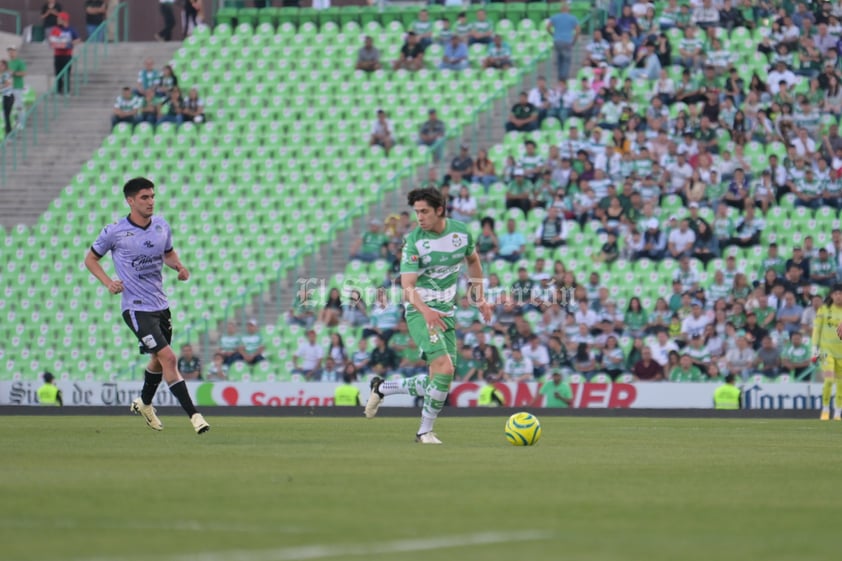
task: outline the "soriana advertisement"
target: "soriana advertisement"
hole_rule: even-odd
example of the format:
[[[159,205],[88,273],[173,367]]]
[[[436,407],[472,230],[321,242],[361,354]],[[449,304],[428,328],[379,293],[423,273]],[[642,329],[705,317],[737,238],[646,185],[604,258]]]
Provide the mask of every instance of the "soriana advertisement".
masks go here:
[[[718,384],[706,383],[591,383],[571,384],[574,408],[709,409],[713,407],[713,394]],[[190,382],[188,386],[195,402],[200,406],[247,407],[251,406],[296,407],[332,406],[336,383],[311,382],[307,383],[284,382],[240,383],[222,382]],[[769,384],[753,383],[742,384],[744,409],[819,409],[821,405],[821,385],[802,383]],[[63,380],[57,383],[62,392],[65,406],[127,406],[140,394],[142,382],[78,382]],[[544,405],[539,383],[498,383],[497,387],[503,395],[507,407],[538,407]],[[0,382],[0,405],[38,406],[37,394],[39,383],[32,381]],[[451,388],[448,400],[450,407],[474,407],[483,383],[457,382]],[[388,396],[383,407],[410,407],[415,405],[415,398],[408,396]],[[162,386],[156,394],[154,404],[158,406],[178,406],[176,399]],[[363,401],[367,398],[369,390],[366,383],[358,383]]]

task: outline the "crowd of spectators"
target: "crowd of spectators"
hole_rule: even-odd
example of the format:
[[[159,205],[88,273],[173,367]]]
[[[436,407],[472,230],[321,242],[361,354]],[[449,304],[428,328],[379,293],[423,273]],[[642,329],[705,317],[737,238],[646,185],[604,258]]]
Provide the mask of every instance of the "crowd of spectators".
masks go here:
[[[435,44],[441,47],[441,59],[435,63],[438,68],[456,71],[465,70],[471,66],[471,61],[469,47],[473,45],[485,46],[485,56],[477,62],[483,68],[507,69],[513,65],[513,61],[511,48],[501,35],[495,33],[493,27],[484,10],[477,10],[475,21],[469,23],[466,12],[459,13],[455,24],[451,28],[451,22],[446,18],[442,18],[437,25],[430,20],[428,11],[424,8],[419,12],[418,19],[410,27],[406,34],[397,59],[391,61],[391,69],[396,70],[401,69],[415,71],[425,68],[427,62],[425,55],[429,47]],[[365,36],[363,46],[358,52],[356,69],[371,72],[379,70],[383,67],[380,59],[381,55],[370,36]]]
[[[794,15],[770,3],[753,3],[751,13],[729,1],[702,0],[685,6],[672,1],[659,13],[644,1],[625,6],[588,40],[585,61],[589,68],[577,79],[550,84],[542,77],[531,91],[523,91],[507,119],[507,130],[525,132],[522,147],[495,163],[483,149],[473,158],[465,145],[452,159],[442,180],[433,169],[428,180],[447,194],[449,216],[478,225],[477,246],[488,271],[487,297],[495,304],[494,320],[482,325],[473,308],[461,301],[456,313],[460,354],[457,379],[538,380],[548,371],[565,370],[589,379],[600,373],[614,379],[693,381],[721,380],[724,375],[805,378],[811,374],[811,329],[826,288],[842,278],[842,235],[838,228],[823,232],[769,232],[770,213],[841,209],[842,141],[837,131],[840,101],[837,45],[840,41],[842,6],[826,3],[798,7]],[[333,369],[411,374],[421,367],[410,340],[392,338],[405,332],[398,299],[385,289],[368,303],[361,289],[334,293],[329,303],[315,301],[316,293],[300,293],[288,319],[317,333],[332,322],[362,329],[358,349],[342,362],[333,357]],[[634,266],[642,259],[671,272],[671,292],[661,298],[615,297],[599,273],[619,261]],[[356,258],[384,261],[383,287],[399,282],[400,239],[412,221],[405,215],[372,225],[370,235],[360,241]],[[595,231],[600,240],[589,274],[571,270],[556,249],[572,243],[574,232]],[[725,45],[748,37],[756,47],[749,80],[743,64]],[[488,190],[503,184],[506,212],[485,213]],[[562,142],[536,141],[530,131],[563,129]],[[424,123],[419,141],[432,145],[434,125]],[[432,40],[429,30],[416,29],[416,41]],[[746,261],[745,248],[758,257]],[[312,368],[306,378],[319,378]]]
[[[142,123],[148,123],[154,127],[162,123],[172,123],[177,126],[186,122],[201,123],[205,121],[204,102],[196,88],[191,88],[185,96],[179,86],[178,79],[171,65],[165,65],[160,71],[155,68],[154,59],[147,58],[138,74],[137,81],[134,87],[125,86],[116,100],[112,112],[111,120],[112,128],[121,123],[127,123],[133,126]]]

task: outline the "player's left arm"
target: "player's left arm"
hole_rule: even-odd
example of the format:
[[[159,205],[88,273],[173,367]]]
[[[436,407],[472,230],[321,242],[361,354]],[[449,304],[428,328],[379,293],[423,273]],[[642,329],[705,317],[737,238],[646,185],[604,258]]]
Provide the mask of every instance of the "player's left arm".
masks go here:
[[[181,262],[177,252],[173,249],[172,249],[164,254],[164,264],[178,272],[178,280],[185,281],[189,279],[190,275],[188,270]]]
[[[466,257],[469,279],[468,294],[469,298],[477,307],[482,317],[487,323],[491,321],[493,308],[484,298],[482,263],[478,254],[475,249]]]

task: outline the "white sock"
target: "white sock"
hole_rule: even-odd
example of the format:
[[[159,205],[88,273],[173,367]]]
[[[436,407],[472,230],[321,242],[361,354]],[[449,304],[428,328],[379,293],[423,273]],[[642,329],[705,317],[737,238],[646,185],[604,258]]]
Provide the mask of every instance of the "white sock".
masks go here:
[[[385,381],[380,384],[379,388],[379,392],[386,396],[390,395],[405,394],[424,397],[426,394],[425,386],[428,379],[428,375],[424,374],[395,381]]]
[[[830,411],[830,407],[829,405],[827,406],[823,406],[822,409],[822,413],[829,413]]]
[[[436,417],[430,417],[422,415],[421,422],[418,432],[419,435],[427,433],[432,431],[435,423]]]

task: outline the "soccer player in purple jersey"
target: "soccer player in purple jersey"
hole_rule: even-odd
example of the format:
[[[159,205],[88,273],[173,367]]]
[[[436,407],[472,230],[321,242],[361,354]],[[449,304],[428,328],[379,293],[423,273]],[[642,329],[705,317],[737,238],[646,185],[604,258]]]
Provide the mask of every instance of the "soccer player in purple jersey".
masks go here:
[[[164,428],[151,403],[162,377],[189,417],[196,433],[201,434],[209,430],[209,425],[195,407],[177,367],[177,357],[170,345],[172,338],[171,314],[163,285],[162,266],[166,265],[178,272],[178,280],[187,281],[190,275],[173,248],[171,228],[163,218],[154,214],[154,184],[146,178],[133,178],[124,185],[123,192],[130,209],[128,216],[104,228],[85,257],[84,265],[113,294],[122,294],[122,316],[140,342],[141,353],[152,355],[144,373],[145,378],[140,398],[136,398],[131,405],[131,411],[144,417],[149,428],[160,431]],[[118,278],[112,279],[105,271],[98,261],[110,251]]]

